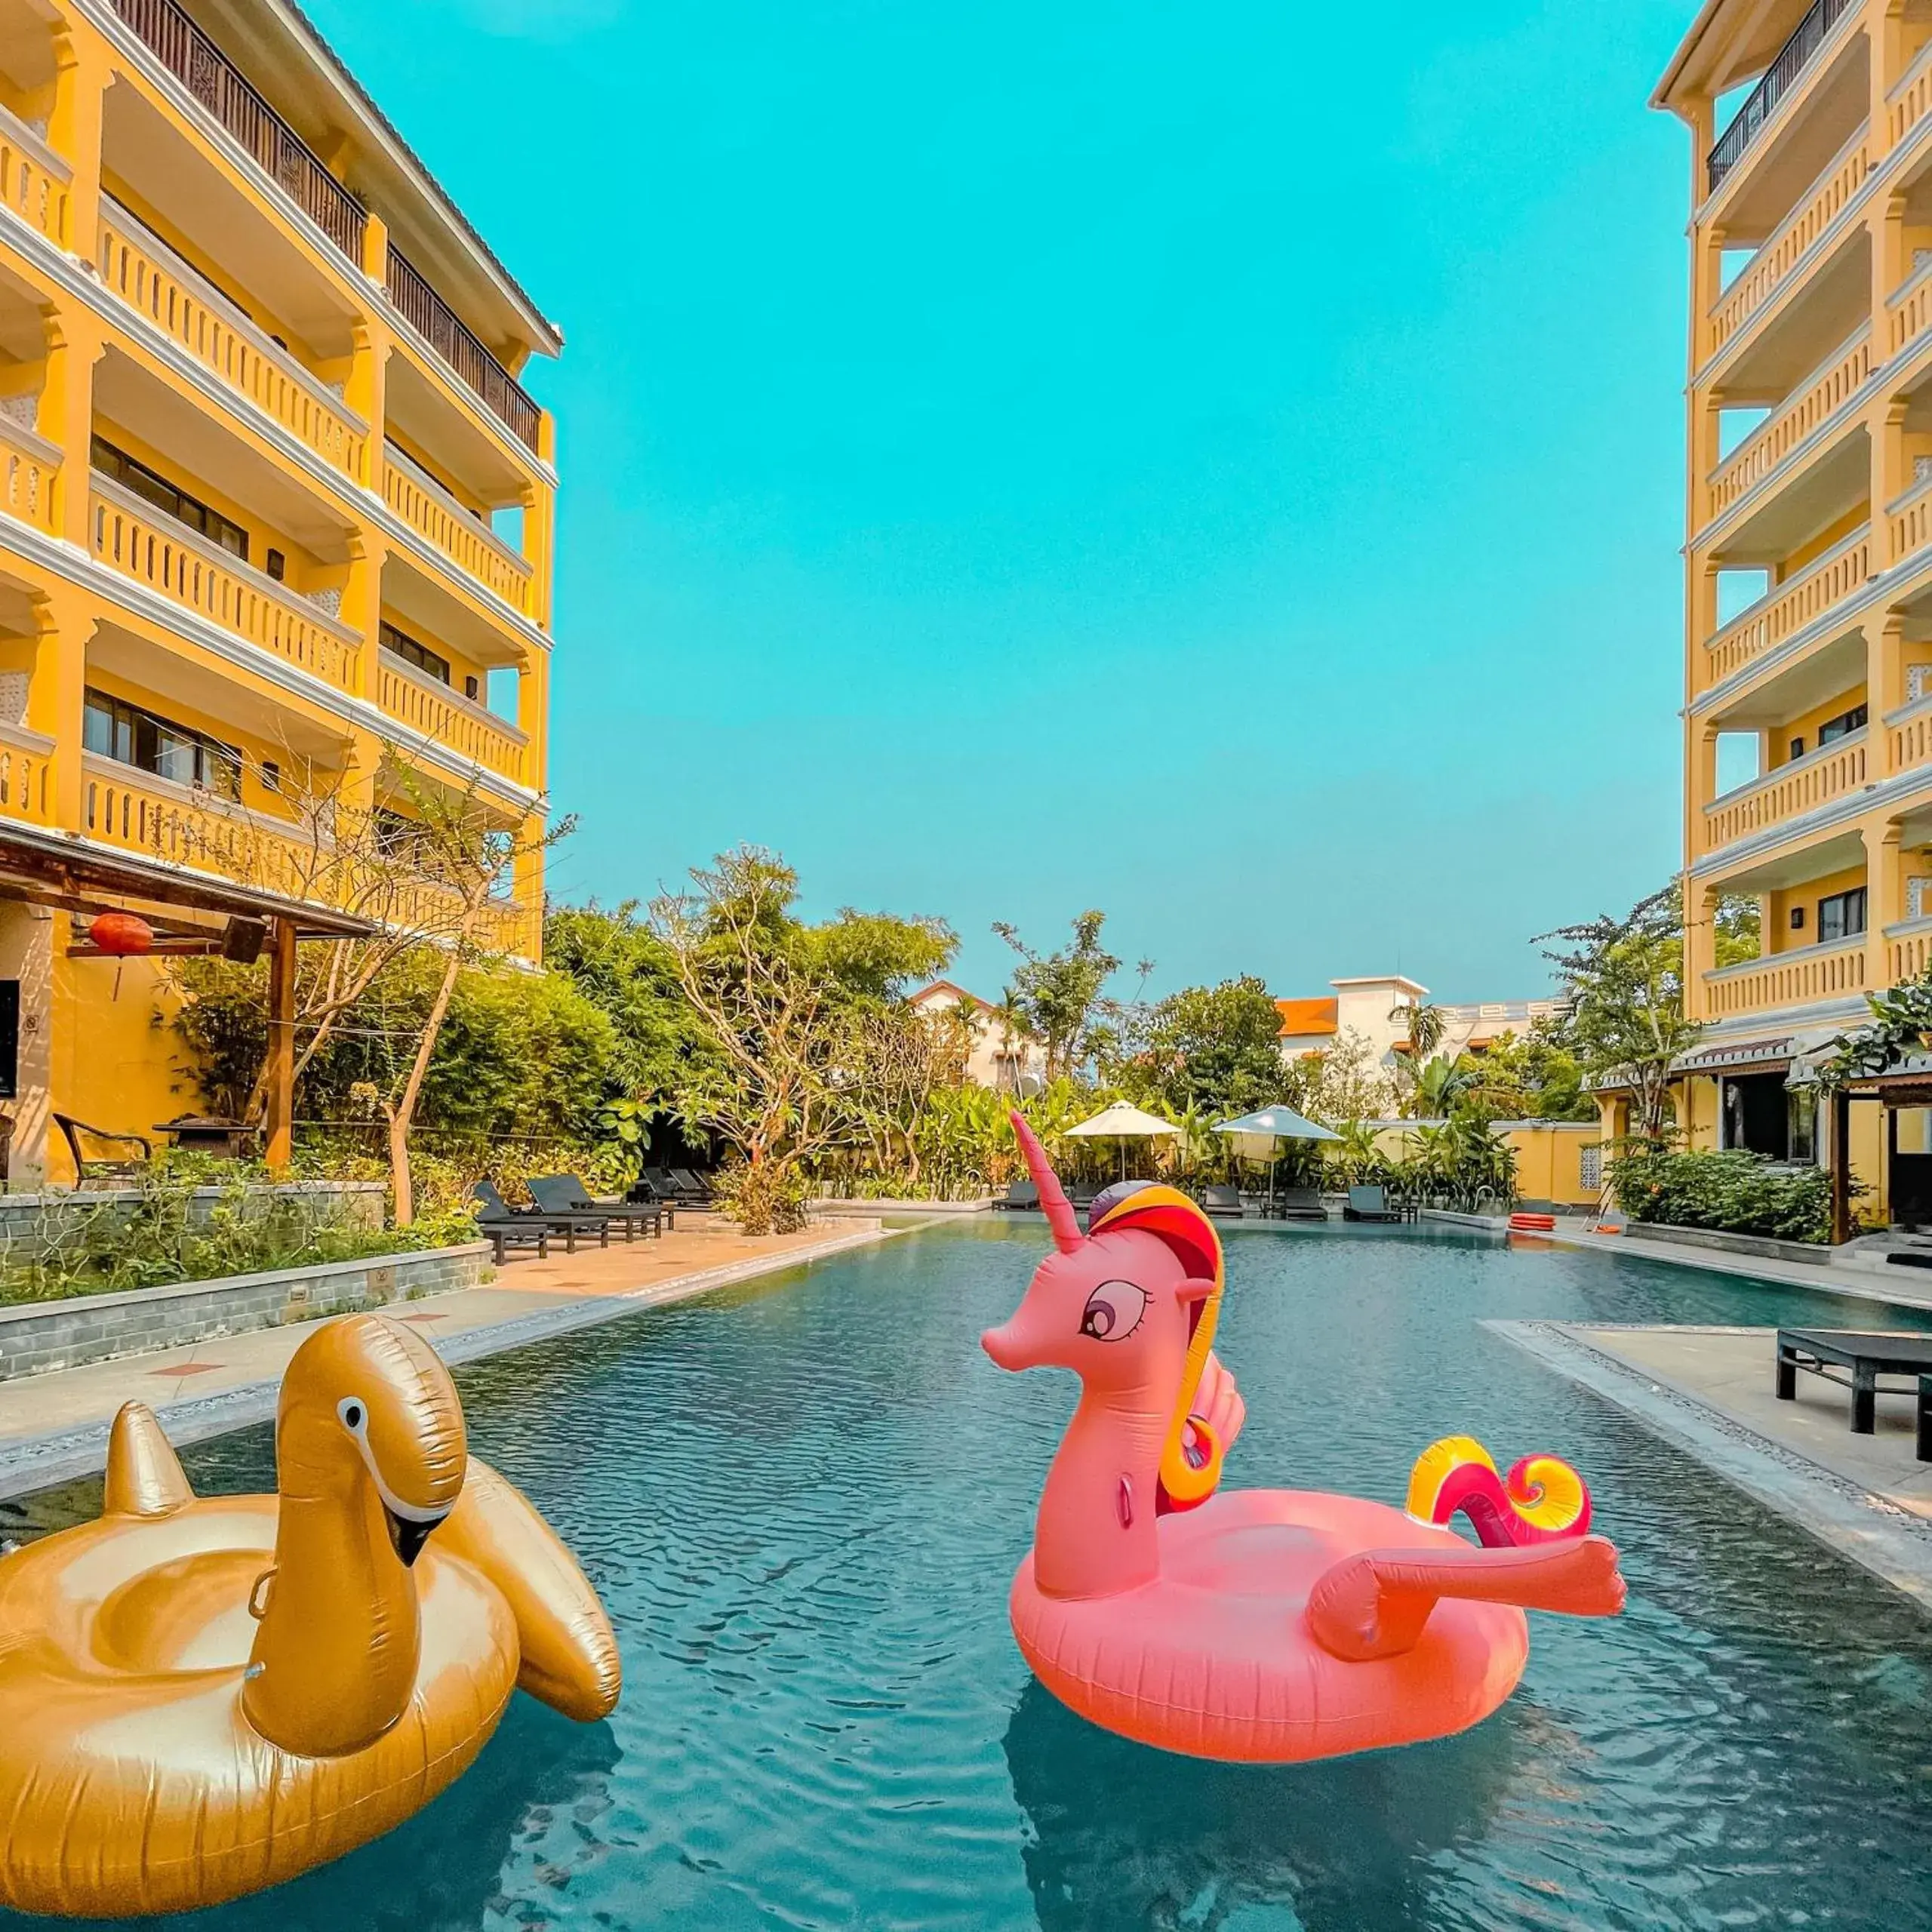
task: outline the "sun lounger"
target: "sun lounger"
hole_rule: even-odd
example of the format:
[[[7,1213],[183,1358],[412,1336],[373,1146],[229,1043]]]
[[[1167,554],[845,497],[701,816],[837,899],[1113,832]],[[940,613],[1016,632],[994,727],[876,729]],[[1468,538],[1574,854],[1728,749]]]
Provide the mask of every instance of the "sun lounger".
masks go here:
[[[601,1246],[609,1245],[609,1217],[601,1214],[554,1214],[537,1209],[522,1210],[514,1208],[504,1199],[493,1183],[487,1180],[479,1181],[472,1190],[472,1197],[478,1204],[478,1229],[539,1226],[564,1237],[567,1252],[574,1254],[578,1233],[597,1235]]]
[[[601,1217],[622,1228],[627,1243],[633,1239],[635,1229],[641,1228],[651,1236],[663,1233],[663,1211],[655,1202],[613,1204],[594,1201],[577,1177],[568,1174],[531,1178],[526,1185],[539,1210],[546,1213]]]
[[[1275,1211],[1278,1217],[1287,1220],[1327,1220],[1327,1211],[1318,1191],[1313,1189],[1286,1189],[1281,1193]]]
[[[1345,1220],[1378,1223],[1399,1222],[1404,1218],[1400,1209],[1390,1207],[1384,1189],[1380,1186],[1356,1186],[1347,1189],[1348,1199],[1343,1211]]]
[[[709,1180],[691,1169],[669,1169],[678,1205],[697,1208],[708,1208],[714,1204],[715,1194]]]
[[[1009,1183],[1003,1196],[996,1198],[992,1204],[995,1209],[1017,1211],[1037,1210],[1040,1205],[1037,1186],[1029,1179],[1020,1179]]]
[[[1204,1210],[1211,1217],[1242,1219],[1245,1211],[1238,1189],[1226,1184],[1210,1184],[1203,1189],[1201,1203]]]
[[[516,1220],[503,1221],[491,1220],[478,1215],[478,1235],[492,1244],[494,1266],[502,1267],[510,1251],[534,1250],[539,1258],[547,1258],[550,1230],[540,1222]]]

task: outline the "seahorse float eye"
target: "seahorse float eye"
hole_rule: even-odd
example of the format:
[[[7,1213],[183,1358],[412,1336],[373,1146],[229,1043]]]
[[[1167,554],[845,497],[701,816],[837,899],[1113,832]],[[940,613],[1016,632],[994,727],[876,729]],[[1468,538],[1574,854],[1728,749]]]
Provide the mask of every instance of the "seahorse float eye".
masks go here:
[[[1040,1498],[1034,1546],[1015,1575],[1008,1601],[1013,1629],[1026,1660],[1047,1689],[1096,1724],[1145,1743],[1201,1758],[1266,1761],[1306,1761],[1444,1736],[1480,1721],[1512,1694],[1527,1660],[1527,1608],[1598,1617],[1619,1611],[1626,1593],[1614,1546],[1590,1530],[1590,1494],[1577,1472],[1556,1456],[1525,1457],[1504,1475],[1470,1438],[1445,1438],[1418,1460],[1404,1510],[1368,1500],[1312,1491],[1223,1491],[1220,1478],[1246,1413],[1234,1379],[1214,1349],[1226,1274],[1218,1232],[1193,1201],[1160,1185],[1103,1198],[1084,1233],[1035,1137],[1017,1115],[1014,1123],[1055,1242],[1012,1318],[982,1339],[1001,1367],[1063,1366],[1081,1376],[1082,1395]],[[1461,1513],[1478,1537],[1473,1545],[1447,1526]]]

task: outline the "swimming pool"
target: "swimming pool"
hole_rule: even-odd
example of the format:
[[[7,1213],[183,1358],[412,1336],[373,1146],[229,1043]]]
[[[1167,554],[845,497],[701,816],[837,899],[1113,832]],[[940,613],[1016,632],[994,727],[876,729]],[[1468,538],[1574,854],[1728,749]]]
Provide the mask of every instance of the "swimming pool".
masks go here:
[[[1006,1627],[1004,1592],[1073,1395],[1070,1377],[1001,1374],[977,1350],[979,1331],[1009,1312],[1045,1245],[1044,1230],[977,1224],[907,1235],[820,1266],[457,1371],[475,1447],[528,1489],[599,1584],[624,1646],[626,1693],[611,1724],[580,1730],[520,1697],[475,1769],[421,1817],[355,1856],[255,1900],[166,1924],[215,1932],[556,1927],[900,1927],[1326,1932],[1822,1925],[1903,1930],[1932,1919],[1932,1629],[1900,1598],[1479,1326],[1484,1317],[1927,1326],[1932,1317],[1620,1256],[1518,1251],[1436,1231],[1302,1231],[1232,1238],[1222,1348],[1250,1403],[1229,1484],[1337,1487],[1399,1502],[1414,1454],[1452,1429],[1479,1435],[1501,1459],[1544,1447],[1572,1456],[1590,1479],[1632,1586],[1626,1615],[1610,1624],[1535,1618],[1530,1669],[1514,1700],[1473,1733],[1400,1752],[1296,1768],[1220,1767],[1164,1756],[1094,1730],[1032,1684]],[[189,1451],[183,1460],[205,1490],[269,1486],[272,1444],[263,1429]],[[97,1484],[0,1508],[0,1528],[26,1534],[94,1513]]]

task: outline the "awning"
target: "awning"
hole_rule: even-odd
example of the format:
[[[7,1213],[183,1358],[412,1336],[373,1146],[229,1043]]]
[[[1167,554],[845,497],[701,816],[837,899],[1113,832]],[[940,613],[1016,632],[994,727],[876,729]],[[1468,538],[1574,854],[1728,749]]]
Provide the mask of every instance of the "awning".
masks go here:
[[[13,898],[84,914],[118,908],[129,898],[230,917],[288,921],[301,938],[344,940],[366,937],[377,929],[368,919],[245,885],[167,862],[108,848],[74,835],[18,821],[0,820],[0,898]]]
[[[1698,1048],[1678,1057],[1672,1066],[1673,1075],[1752,1070],[1782,1071],[1791,1060],[1795,1044],[1793,1037],[1788,1035],[1756,1040],[1721,1043]]]

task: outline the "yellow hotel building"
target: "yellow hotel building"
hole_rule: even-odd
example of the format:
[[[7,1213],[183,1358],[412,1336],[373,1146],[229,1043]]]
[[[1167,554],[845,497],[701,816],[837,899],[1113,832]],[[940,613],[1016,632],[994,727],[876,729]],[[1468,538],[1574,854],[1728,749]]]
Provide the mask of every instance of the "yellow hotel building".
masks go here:
[[[329,795],[379,813],[398,758],[421,785],[476,797],[491,823],[528,844],[544,819],[554,496],[553,426],[516,380],[531,355],[556,353],[561,339],[294,5],[265,0],[0,0],[0,1114],[11,1117],[13,1179],[72,1173],[54,1115],[141,1134],[196,1103],[155,1014],[157,962],[89,957],[85,928],[100,909],[140,912],[184,950],[250,931],[285,974],[295,940],[356,930],[304,894],[304,801]],[[532,961],[540,951],[542,877],[532,855],[491,912],[493,944]]]
[[[1866,1092],[1835,1124],[1786,1075],[1865,1008],[1865,996],[1932,963],[1932,0],[1707,0],[1659,85],[1654,103],[1680,115],[1692,131],[1687,501],[1685,852],[1687,1008],[1709,1030],[1687,1063],[1684,1106],[1694,1143],[1850,1162],[1899,1219],[1932,1203],[1930,1094]],[[1718,968],[1714,920],[1727,899],[1755,899],[1762,923],[1760,956]]]

